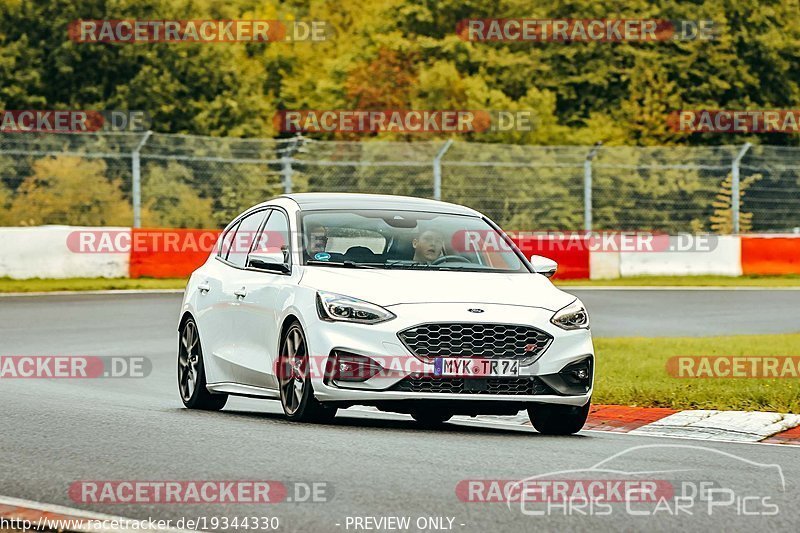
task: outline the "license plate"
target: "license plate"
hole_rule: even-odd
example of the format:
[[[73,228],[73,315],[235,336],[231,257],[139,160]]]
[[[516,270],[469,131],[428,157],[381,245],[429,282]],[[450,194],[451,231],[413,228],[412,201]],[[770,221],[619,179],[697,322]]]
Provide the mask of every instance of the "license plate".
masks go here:
[[[519,361],[510,359],[491,359],[469,358],[436,358],[434,361],[434,375],[441,376],[478,377],[511,376],[519,376]]]

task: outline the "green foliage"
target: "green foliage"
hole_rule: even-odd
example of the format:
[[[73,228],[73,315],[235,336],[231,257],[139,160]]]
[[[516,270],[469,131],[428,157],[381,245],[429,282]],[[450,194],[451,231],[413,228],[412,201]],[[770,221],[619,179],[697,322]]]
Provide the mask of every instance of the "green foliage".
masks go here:
[[[60,156],[41,159],[32,164],[33,174],[26,178],[16,191],[6,218],[12,224],[21,226],[51,224],[128,226],[132,219],[132,209],[129,200],[124,197],[120,187],[120,181],[106,178],[106,163],[101,160],[86,160],[75,157]]]
[[[142,223],[144,227],[189,228],[210,228],[215,226],[213,215],[212,199],[200,197],[191,185],[193,177],[190,169],[171,160],[166,166],[152,164],[147,166],[142,179]]]
[[[216,204],[213,216],[217,226],[222,227],[247,208],[267,200],[279,194],[283,191],[279,183],[274,181],[269,170],[262,165],[250,164],[239,164],[225,167],[214,173],[216,179],[222,184]]]
[[[5,226],[11,224],[8,211],[10,207],[12,196],[12,189],[7,184],[7,177],[12,177],[15,170],[15,165],[11,158],[0,155],[0,226]]]
[[[729,173],[720,185],[720,189],[712,203],[714,209],[714,213],[710,220],[711,224],[711,228],[714,232],[722,234],[730,234],[733,230],[733,220],[732,209],[733,205],[732,175]],[[752,230],[753,212],[743,212],[740,205],[739,224],[739,231],[744,234]],[[740,180],[739,189],[739,194],[740,202],[745,195],[746,190],[754,183],[764,177],[760,174],[753,174]]]
[[[0,109],[142,109],[151,113],[154,131],[218,136],[277,137],[272,120],[277,109],[413,108],[533,111],[534,131],[483,132],[459,136],[460,140],[517,145],[591,145],[600,140],[605,146],[716,145],[756,140],[712,134],[679,135],[668,128],[666,115],[679,109],[788,109],[800,102],[800,25],[793,23],[800,9],[799,0],[614,0],[602,3],[586,0],[438,0],[359,0],[339,1],[213,0],[0,0]],[[476,158],[491,167],[444,169],[444,190],[447,200],[467,203],[514,227],[578,228],[582,223],[579,167],[567,170],[546,153],[525,171],[501,165],[517,157],[506,148],[484,151]],[[652,170],[596,169],[595,223],[603,228],[710,229],[711,203],[720,181],[694,171],[657,169],[670,158],[658,154]],[[147,224],[189,226],[220,225],[244,208],[281,191],[275,169],[260,165],[226,165],[210,170],[186,161],[180,165],[146,166],[143,216]],[[334,38],[320,43],[82,44],[67,39],[68,23],[78,19],[292,19],[328,21]],[[456,24],[464,18],[636,18],[713,20],[717,35],[716,40],[611,43],[595,42],[468,42],[456,35]],[[430,196],[430,168],[300,167],[295,171],[295,190],[378,190]],[[26,213],[19,198],[39,194],[33,184],[21,189],[27,168],[15,176],[0,174],[13,199],[11,211],[0,215],[0,224],[71,218],[52,209],[41,216]],[[383,133],[369,136],[334,133],[315,137],[339,140],[441,141],[440,136]],[[772,174],[751,190],[761,198],[753,212],[772,201],[767,185],[780,189],[796,185],[796,176]],[[798,144],[799,136],[777,135],[768,138],[770,144]],[[225,157],[225,149],[197,148],[196,155]],[[111,165],[104,171],[106,183],[118,188]],[[113,205],[123,194],[101,185]],[[627,165],[642,163],[642,155],[631,151]],[[96,219],[78,218],[88,223],[105,223],[105,214]],[[766,229],[790,223],[769,219]],[[796,202],[783,206],[786,213],[798,210]],[[364,149],[364,157],[382,157]],[[755,215],[754,229],[765,217]]]
[[[479,140],[510,143],[591,144],[599,140],[607,144],[720,143],[719,135],[678,136],[666,130],[665,113],[681,108],[788,108],[800,101],[800,71],[795,67],[800,47],[800,26],[792,23],[799,10],[797,0],[700,0],[696,2],[628,0],[601,4],[587,0],[505,0],[489,3],[475,1],[361,0],[334,2],[232,0],[223,4],[206,0],[122,0],[111,3],[99,0],[55,0],[48,2],[4,0],[0,20],[0,106],[6,109],[45,108],[144,109],[152,113],[156,131],[239,136],[273,136],[272,114],[279,108],[421,107],[425,108],[530,109],[537,113],[540,129],[532,134],[487,134]],[[334,37],[326,42],[120,45],[75,43],[67,38],[67,23],[80,18],[112,19],[127,18],[238,18],[326,20],[332,25]],[[474,17],[601,18],[641,18],[713,20],[717,34],[716,40],[605,43],[467,42],[455,34],[458,21]],[[777,141],[797,143],[785,135]]]
[[[7,187],[0,181],[0,226],[10,225],[10,219],[8,211],[11,201],[11,193]]]

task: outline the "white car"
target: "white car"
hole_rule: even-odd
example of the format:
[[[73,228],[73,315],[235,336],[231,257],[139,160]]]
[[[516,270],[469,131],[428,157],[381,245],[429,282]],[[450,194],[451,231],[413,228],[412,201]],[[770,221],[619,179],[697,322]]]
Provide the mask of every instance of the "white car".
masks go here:
[[[490,219],[467,207],[419,198],[360,194],[308,193],[284,195],[246,210],[227,226],[207,261],[193,273],[186,288],[179,321],[178,386],[184,405],[192,409],[221,410],[230,395],[280,400],[289,420],[327,421],[334,417],[338,409],[360,404],[408,414],[424,425],[438,425],[457,415],[513,415],[526,408],[536,430],[546,434],[571,434],[580,430],[588,414],[594,379],[594,356],[587,311],[578,299],[554,287],[548,278],[556,272],[555,262],[537,255],[528,260]]]

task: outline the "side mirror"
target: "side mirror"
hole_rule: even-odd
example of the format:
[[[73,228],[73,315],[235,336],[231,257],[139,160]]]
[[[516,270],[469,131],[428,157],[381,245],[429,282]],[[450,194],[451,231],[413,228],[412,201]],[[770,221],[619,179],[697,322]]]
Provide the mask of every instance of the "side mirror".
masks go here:
[[[532,255],[530,258],[530,262],[533,267],[535,272],[550,278],[556,273],[558,266],[556,262],[546,257],[538,255]]]
[[[248,255],[247,266],[253,268],[261,270],[286,273],[290,273],[291,270],[287,260],[286,253],[282,251],[280,252],[253,252]]]

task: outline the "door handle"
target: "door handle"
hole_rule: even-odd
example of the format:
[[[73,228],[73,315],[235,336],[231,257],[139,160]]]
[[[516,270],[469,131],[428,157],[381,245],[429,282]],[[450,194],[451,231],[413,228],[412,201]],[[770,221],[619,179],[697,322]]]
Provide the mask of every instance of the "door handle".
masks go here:
[[[240,288],[242,289],[238,289],[233,291],[236,296],[241,299],[247,296],[247,291],[245,287]]]
[[[198,285],[197,288],[200,292],[204,294],[209,292],[211,288],[209,284],[204,282]]]

